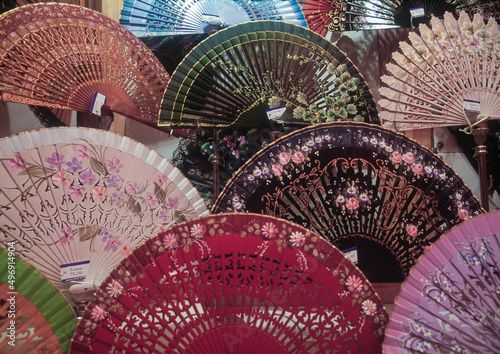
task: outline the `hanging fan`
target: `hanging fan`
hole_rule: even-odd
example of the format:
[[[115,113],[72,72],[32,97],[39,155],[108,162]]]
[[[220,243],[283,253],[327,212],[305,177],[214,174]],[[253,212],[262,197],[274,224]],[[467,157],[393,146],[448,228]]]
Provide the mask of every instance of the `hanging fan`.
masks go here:
[[[500,281],[499,255],[500,251],[500,210],[479,216],[460,225],[443,235],[421,259],[412,271],[403,285],[392,313],[390,323],[386,330],[385,351],[392,353],[437,352],[472,353],[495,353],[500,351],[500,301],[499,297]]]
[[[125,352],[131,352],[140,349],[144,352],[193,353],[321,353],[333,351],[381,352],[380,343],[387,318],[387,313],[371,285],[351,262],[329,243],[306,229],[294,224],[268,216],[236,213],[212,215],[188,221],[163,232],[149,240],[120,264],[102,285],[87,308],[76,330],[71,347],[72,353],[104,352],[112,349]]]
[[[3,100],[62,109],[67,109],[85,112],[92,111],[92,107],[105,100],[106,104],[116,111],[145,123],[155,126],[161,98],[169,77],[165,70],[146,46],[131,33],[118,24],[102,14],[86,8],[72,5],[53,3],[41,3],[19,7],[0,16],[0,89]],[[95,109],[98,115],[101,109]]]
[[[394,18],[397,8],[401,4],[402,0],[386,1],[381,0],[361,1],[319,0],[299,0],[303,12],[309,28],[313,31],[323,36],[327,36],[329,32],[353,30],[393,28],[397,26]]]
[[[469,112],[477,112],[480,117],[489,116],[493,119],[500,119],[499,80],[498,72],[500,67],[499,53],[500,34],[497,23],[491,18],[486,25],[480,15],[475,15],[472,22],[465,12],[461,12],[459,20],[455,19],[451,13],[446,13],[443,22],[433,16],[430,29],[427,25],[420,25],[420,35],[410,33],[411,43],[400,42],[401,52],[393,53],[393,62],[386,65],[391,75],[384,75],[381,79],[388,87],[380,87],[380,93],[384,98],[378,102],[385,110],[380,113],[384,125],[394,127],[399,130],[443,126],[473,125],[477,121],[470,116]]]
[[[76,315],[64,296],[43,276],[33,267],[16,257],[16,244],[8,244],[8,251],[0,248],[0,349],[1,353],[12,352],[22,353],[35,352],[66,353],[69,348],[70,342],[77,324]]]
[[[73,299],[78,302],[79,292],[87,288],[91,290],[100,284],[119,261],[134,248],[159,231],[175,223],[207,213],[204,202],[189,181],[169,162],[145,146],[130,139],[104,131],[81,128],[52,128],[21,134],[0,140],[0,220],[3,248],[9,242],[15,241],[19,244],[18,255],[26,259],[44,274],[61,290],[69,289]]]
[[[456,10],[458,13],[462,10],[473,16],[476,12],[485,18],[495,18],[496,20],[500,20],[500,4],[494,1],[472,0],[446,0],[446,2],[451,4],[456,5]]]
[[[264,0],[260,1],[244,0],[183,0],[179,1],[159,0],[125,0],[121,12],[120,23],[126,28],[139,37],[161,36],[187,34],[207,33],[213,30],[245,22],[259,20],[273,20],[284,21],[307,27],[303,14],[296,0]]]
[[[349,122],[335,122],[302,129],[281,138],[261,150],[239,169],[231,178],[215,203],[212,212],[243,211],[272,215],[303,225],[329,240],[343,251],[351,250],[359,259],[358,265],[371,282],[401,282],[424,250],[444,232],[454,225],[482,212],[479,203],[457,174],[436,155],[426,148],[400,134],[369,124]]]
[[[227,126],[262,127],[269,124],[268,115],[278,120],[316,122],[339,119],[348,120],[377,121],[377,112],[372,95],[358,70],[336,46],[308,29],[283,22],[269,21],[254,21],[233,26],[215,33],[199,44],[185,57],[173,74],[165,92],[159,117],[159,125],[168,125],[174,128],[201,126],[222,128]]]

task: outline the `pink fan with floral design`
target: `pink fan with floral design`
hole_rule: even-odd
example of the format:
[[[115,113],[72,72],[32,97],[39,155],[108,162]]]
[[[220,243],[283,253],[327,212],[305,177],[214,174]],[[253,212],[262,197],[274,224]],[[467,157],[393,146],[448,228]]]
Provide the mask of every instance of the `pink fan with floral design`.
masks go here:
[[[379,352],[387,314],[371,285],[357,268],[335,247],[305,228],[273,217],[253,214],[217,214],[191,220],[168,229],[148,241],[121,262],[101,286],[83,315],[72,341],[72,353],[99,353],[112,350],[128,352],[137,351],[179,353],[271,353],[322,353],[334,350],[340,351]]]
[[[83,128],[53,128],[19,134],[0,140],[0,220],[3,248],[9,242],[15,241],[19,246],[17,253],[41,271],[61,290],[69,288],[75,300],[79,292],[96,288],[107,276],[114,266],[137,246],[158,232],[178,222],[202,215],[207,212],[204,202],[189,181],[169,162],[156,152],[135,141],[109,132]]]

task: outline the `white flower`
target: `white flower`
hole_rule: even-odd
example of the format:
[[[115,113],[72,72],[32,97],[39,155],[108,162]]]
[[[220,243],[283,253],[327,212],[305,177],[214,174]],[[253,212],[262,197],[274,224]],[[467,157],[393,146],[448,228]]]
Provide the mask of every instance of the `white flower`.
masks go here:
[[[118,298],[121,294],[123,289],[123,287],[117,280],[113,279],[108,285],[106,288],[107,294],[114,298]]]
[[[367,299],[362,304],[362,306],[363,314],[367,316],[373,315],[377,309],[377,307],[375,303],[371,300]]]
[[[305,242],[305,235],[301,232],[296,231],[292,233],[289,239],[292,246],[297,247],[298,247],[302,246]]]
[[[196,225],[192,226],[190,230],[191,236],[195,238],[195,239],[199,239],[203,238],[204,234],[205,234],[206,230],[205,226],[201,224],[194,224]]]

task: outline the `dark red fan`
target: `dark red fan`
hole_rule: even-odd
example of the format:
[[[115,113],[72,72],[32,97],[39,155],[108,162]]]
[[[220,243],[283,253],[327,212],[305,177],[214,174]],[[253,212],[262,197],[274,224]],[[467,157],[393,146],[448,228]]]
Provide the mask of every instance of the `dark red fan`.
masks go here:
[[[444,232],[465,219],[483,212],[478,201],[456,173],[431,151],[401,134],[371,124],[350,122],[338,122],[308,127],[291,133],[266,146],[242,166],[231,178],[215,203],[212,212],[243,211],[272,215],[303,225],[329,240],[343,250],[358,256],[358,265],[371,282],[401,282],[426,248]]]
[[[371,285],[362,274],[341,252],[326,241],[305,228],[268,216],[238,213],[211,215],[184,223],[163,232],[145,243],[119,265],[102,285],[87,308],[76,330],[71,347],[72,353],[115,351],[126,352],[210,353],[322,353],[333,351],[380,352],[387,314]]]

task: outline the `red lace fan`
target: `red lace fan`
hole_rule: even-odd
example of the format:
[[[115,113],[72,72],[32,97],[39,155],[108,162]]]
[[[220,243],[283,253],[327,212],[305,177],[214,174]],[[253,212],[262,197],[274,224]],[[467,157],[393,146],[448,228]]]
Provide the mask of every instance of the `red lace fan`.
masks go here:
[[[252,214],[218,214],[192,220],[169,229],[146,242],[119,265],[102,285],[87,308],[76,330],[71,347],[72,353],[104,352],[109,350],[184,353],[272,353],[321,353],[332,351],[380,352],[380,342],[387,318],[387,314],[371,285],[352,263],[326,241],[304,228],[272,217]]]
[[[500,211],[495,211],[477,217],[461,224],[443,235],[418,262],[403,285],[392,313],[390,322],[387,328],[384,348],[387,353],[442,352],[467,353],[498,353],[500,349],[500,255]]]
[[[358,256],[360,268],[371,282],[401,282],[427,247],[440,237],[442,233],[465,219],[483,212],[478,201],[459,176],[436,155],[426,148],[398,133],[373,125],[352,122],[346,123],[337,122],[309,127],[289,134],[266,146],[243,165],[231,178],[215,203],[212,212],[243,211],[272,215],[303,225],[329,240],[342,250],[355,250]]]
[[[118,112],[139,120],[144,123],[156,126],[157,115],[163,92],[170,77],[148,48],[131,33],[118,24],[102,14],[86,8],[73,5],[54,3],[24,5],[4,14],[0,17],[0,89],[3,100],[49,107],[87,112],[91,110],[94,100],[105,97],[107,105]]]

